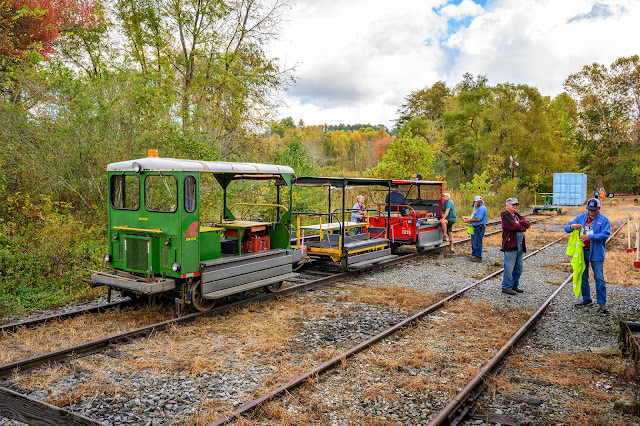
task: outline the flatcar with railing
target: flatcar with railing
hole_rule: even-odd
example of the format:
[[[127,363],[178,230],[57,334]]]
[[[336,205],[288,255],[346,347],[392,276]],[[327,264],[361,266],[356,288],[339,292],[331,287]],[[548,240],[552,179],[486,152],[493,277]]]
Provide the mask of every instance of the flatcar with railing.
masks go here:
[[[443,182],[422,180],[420,174],[409,180],[338,177],[300,177],[294,182],[295,187],[307,187],[323,189],[327,195],[326,210],[319,212],[294,212],[292,246],[303,250],[303,257],[340,263],[341,270],[356,269],[394,258],[396,249],[404,245],[414,245],[418,251],[442,244],[444,235],[439,220],[442,216],[442,194]],[[357,212],[348,207],[358,192],[367,193],[371,202]],[[363,218],[354,222],[352,212]]]
[[[89,281],[94,285],[104,285],[130,295],[174,295],[179,301],[201,311],[210,309],[219,298],[255,288],[276,289],[292,275],[293,266],[301,260],[301,250],[290,248],[292,186],[295,176],[293,169],[285,166],[265,164],[186,160],[158,157],[156,150],[150,150],[149,157],[108,164],[108,250],[104,257],[107,267],[102,271],[94,271]],[[230,202],[230,198],[239,198],[243,191],[231,189],[238,180],[256,182],[248,202]],[[218,211],[219,217],[210,212],[207,221],[205,205]],[[257,192],[265,199],[272,202],[255,202]],[[209,182],[210,188],[203,190],[204,182]]]
[[[294,212],[294,225],[295,231],[292,235],[292,245],[302,250],[306,258],[339,263],[342,270],[357,269],[397,257],[391,253],[389,240],[386,236],[388,229],[376,229],[371,233],[366,220],[359,222],[350,221],[353,211],[348,207],[347,196],[348,190],[376,188],[381,191],[390,191],[390,179],[382,179],[340,177],[299,177],[294,183],[297,188],[314,188],[326,192],[326,210],[311,212]],[[332,192],[337,193],[332,198]]]

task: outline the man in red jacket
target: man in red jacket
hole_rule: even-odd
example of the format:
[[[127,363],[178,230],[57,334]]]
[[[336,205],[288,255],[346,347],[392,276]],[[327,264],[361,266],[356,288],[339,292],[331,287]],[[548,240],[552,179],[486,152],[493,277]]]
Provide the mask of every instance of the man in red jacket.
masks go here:
[[[522,273],[523,267],[523,255],[526,251],[526,247],[524,233],[530,226],[529,222],[516,211],[519,205],[517,198],[508,198],[506,201],[506,210],[501,213],[502,229],[502,245],[501,249],[504,253],[504,269],[502,285],[502,293],[513,295],[524,292],[519,287],[519,279]]]

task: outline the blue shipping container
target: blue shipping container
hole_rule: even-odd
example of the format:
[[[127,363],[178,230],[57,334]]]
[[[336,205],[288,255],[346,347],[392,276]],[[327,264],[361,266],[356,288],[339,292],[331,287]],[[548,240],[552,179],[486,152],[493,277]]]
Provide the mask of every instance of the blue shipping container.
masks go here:
[[[587,199],[587,175],[580,173],[554,173],[553,178],[553,205],[581,205],[585,203]]]

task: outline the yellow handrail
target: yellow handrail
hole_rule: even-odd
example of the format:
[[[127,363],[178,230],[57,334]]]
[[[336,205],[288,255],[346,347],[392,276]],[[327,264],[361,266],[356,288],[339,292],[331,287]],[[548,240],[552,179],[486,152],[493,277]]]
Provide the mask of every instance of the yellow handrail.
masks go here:
[[[276,207],[283,208],[286,213],[289,209],[285,206],[280,204],[275,204],[255,203],[236,203],[229,207],[231,208],[228,209],[232,209],[236,206],[257,206],[272,207]]]
[[[113,229],[125,231],[129,231],[148,232],[157,234],[161,234],[164,232],[160,229],[149,229],[135,228],[131,228],[127,226],[114,226]]]

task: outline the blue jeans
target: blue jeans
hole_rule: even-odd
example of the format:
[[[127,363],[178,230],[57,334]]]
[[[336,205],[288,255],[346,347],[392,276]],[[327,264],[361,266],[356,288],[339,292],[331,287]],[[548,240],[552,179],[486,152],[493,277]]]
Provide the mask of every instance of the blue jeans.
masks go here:
[[[474,229],[474,234],[471,235],[472,256],[478,259],[482,260],[483,238],[485,233],[486,227],[483,225],[472,228]]]
[[[589,263],[593,271],[596,289],[597,304],[606,304],[606,288],[603,271],[603,261],[589,261],[590,250],[584,250],[584,255],[586,267],[583,273],[581,291],[583,300],[591,300],[589,281]]]
[[[519,279],[523,270],[523,253],[520,249],[516,251],[504,251],[504,269],[502,285],[502,290],[511,289],[517,289],[519,284]]]

